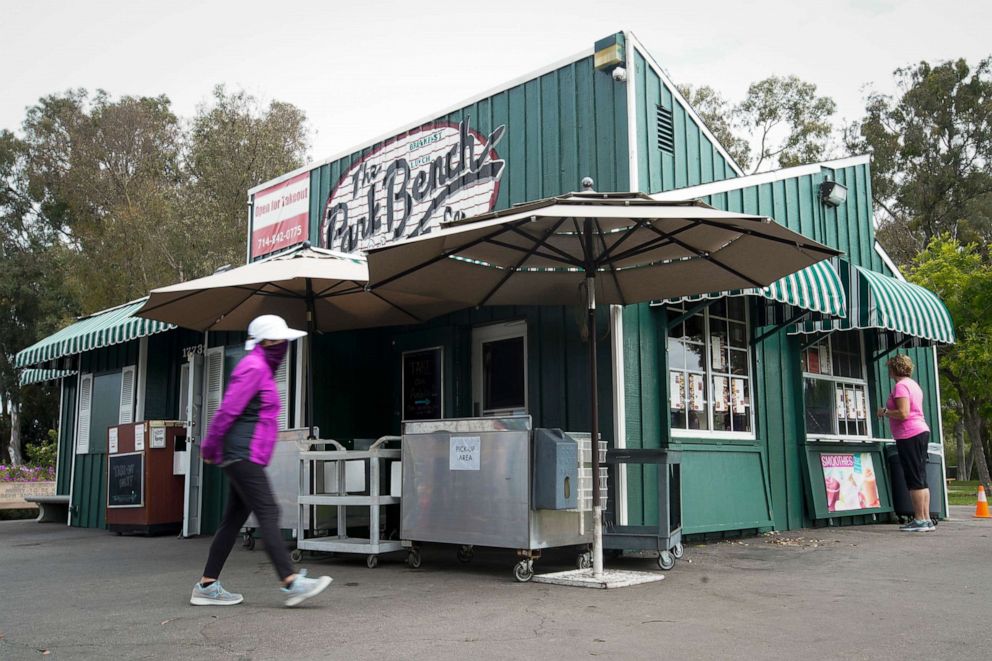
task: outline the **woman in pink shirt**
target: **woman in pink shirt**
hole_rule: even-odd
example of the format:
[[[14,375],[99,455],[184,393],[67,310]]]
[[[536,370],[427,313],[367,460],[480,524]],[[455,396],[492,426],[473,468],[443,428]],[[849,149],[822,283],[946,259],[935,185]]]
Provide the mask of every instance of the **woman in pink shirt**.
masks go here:
[[[925,421],[922,408],[923,400],[922,388],[911,378],[913,367],[912,360],[906,355],[897,355],[887,361],[889,377],[896,382],[884,407],[878,410],[878,415],[889,419],[890,427],[898,452],[914,509],[914,520],[899,529],[909,532],[927,532],[935,529],[930,519],[930,492],[927,485],[926,472],[930,429]]]

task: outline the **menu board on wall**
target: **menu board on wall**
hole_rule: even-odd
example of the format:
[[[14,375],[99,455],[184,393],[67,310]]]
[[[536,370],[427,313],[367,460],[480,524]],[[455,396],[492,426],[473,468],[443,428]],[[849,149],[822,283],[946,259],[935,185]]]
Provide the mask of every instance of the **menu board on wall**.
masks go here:
[[[122,454],[108,456],[108,472],[107,501],[108,507],[139,507],[143,505],[143,452]]]
[[[865,393],[863,390],[856,390],[857,416],[858,420],[865,420],[867,417],[867,407]]]
[[[443,347],[436,347],[423,350],[405,352],[402,359],[403,381],[403,420],[430,420],[443,418]]]

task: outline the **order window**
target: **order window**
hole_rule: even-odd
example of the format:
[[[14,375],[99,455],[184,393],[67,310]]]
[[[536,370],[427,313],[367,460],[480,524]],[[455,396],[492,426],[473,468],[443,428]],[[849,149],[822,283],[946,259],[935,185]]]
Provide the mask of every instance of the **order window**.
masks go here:
[[[870,437],[868,418],[870,411],[863,345],[860,332],[855,331],[833,333],[801,352],[802,367],[804,375],[804,395],[806,434],[812,436]]]
[[[751,362],[746,298],[731,297],[719,300],[704,310],[690,316],[669,330],[668,347],[670,416],[673,433],[692,431],[753,434]],[[668,307],[669,319],[684,315],[686,305]]]

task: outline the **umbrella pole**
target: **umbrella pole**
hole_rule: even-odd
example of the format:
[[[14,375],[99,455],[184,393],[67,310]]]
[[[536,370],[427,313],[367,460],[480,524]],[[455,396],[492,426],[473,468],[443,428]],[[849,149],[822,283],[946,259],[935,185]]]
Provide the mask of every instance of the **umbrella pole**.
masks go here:
[[[587,298],[587,328],[589,349],[591,430],[592,474],[593,543],[593,574],[595,578],[601,578],[603,574],[602,515],[601,493],[600,484],[599,422],[598,399],[596,307],[595,298],[595,272],[591,273],[586,278]]]
[[[307,331],[306,346],[307,396],[306,416],[309,429],[308,439],[315,439],[314,428],[314,384],[313,351],[312,345],[315,331],[315,308],[314,295],[311,278],[306,278]]]

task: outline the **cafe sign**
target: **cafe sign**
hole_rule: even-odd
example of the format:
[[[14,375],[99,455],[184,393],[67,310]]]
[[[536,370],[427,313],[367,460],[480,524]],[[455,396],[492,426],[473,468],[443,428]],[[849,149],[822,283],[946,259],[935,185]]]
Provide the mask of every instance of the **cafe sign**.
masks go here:
[[[396,240],[418,236],[435,230],[441,222],[461,219],[489,211],[495,206],[505,162],[499,158],[496,148],[505,134],[505,126],[501,125],[486,135],[470,128],[470,117],[458,123],[433,123],[392,140],[353,164],[340,178],[326,201],[319,229],[318,244],[322,247],[350,253],[367,250]]]

